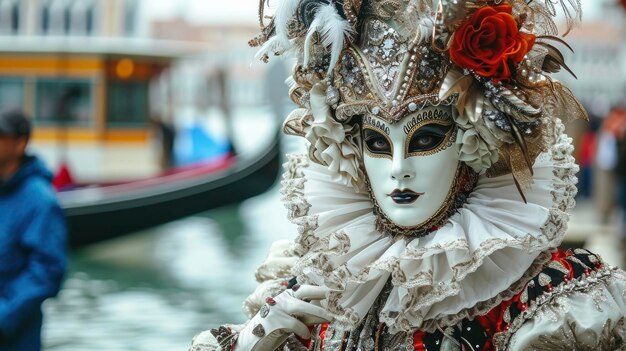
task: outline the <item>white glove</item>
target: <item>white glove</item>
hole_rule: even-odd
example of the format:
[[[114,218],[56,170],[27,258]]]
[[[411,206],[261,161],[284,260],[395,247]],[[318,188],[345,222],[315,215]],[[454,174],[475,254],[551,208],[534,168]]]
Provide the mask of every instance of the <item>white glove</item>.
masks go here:
[[[310,332],[308,326],[332,321],[331,315],[324,309],[310,302],[324,299],[329,288],[320,287],[309,285],[298,286],[296,291],[290,289],[283,292],[272,299],[268,299],[261,309],[246,325],[240,333],[234,347],[234,351],[273,351],[277,348],[293,333],[304,339],[310,338]]]

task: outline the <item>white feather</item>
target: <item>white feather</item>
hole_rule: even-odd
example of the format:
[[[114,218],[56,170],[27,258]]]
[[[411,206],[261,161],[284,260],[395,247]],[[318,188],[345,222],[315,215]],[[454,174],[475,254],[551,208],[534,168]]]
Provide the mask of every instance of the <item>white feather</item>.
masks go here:
[[[288,37],[288,24],[291,19],[294,15],[300,3],[300,0],[282,0],[279,5],[274,15],[274,22],[278,43],[275,45],[281,46],[285,51],[289,49],[291,45],[291,43]]]
[[[435,23],[433,18],[429,16],[425,16],[420,19],[417,32],[416,43],[426,42],[425,41],[431,38],[433,29]]]
[[[303,57],[304,62],[303,63],[304,67],[308,67],[309,66],[310,56],[310,48],[311,40],[313,36],[317,31],[317,28],[319,24],[317,18],[311,23],[311,24],[306,35],[304,45],[304,59]]]
[[[273,36],[266,41],[257,52],[256,51],[255,57],[257,60],[262,58],[263,56],[267,55],[268,57],[273,55],[278,52],[282,52],[282,47],[280,44],[279,39],[275,36]]]
[[[337,62],[344,46],[345,41],[351,38],[353,34],[352,26],[338,14],[334,5],[332,3],[327,5],[320,5],[316,10],[313,22],[308,30],[305,40],[304,47],[304,66],[307,67],[310,60],[310,47],[312,38],[315,32],[320,33],[322,40],[322,44],[326,47],[330,49],[330,62],[328,74],[330,74]]]
[[[285,80],[284,84],[285,83],[288,86],[289,90],[294,89],[298,84],[295,80],[292,75],[289,75]]]

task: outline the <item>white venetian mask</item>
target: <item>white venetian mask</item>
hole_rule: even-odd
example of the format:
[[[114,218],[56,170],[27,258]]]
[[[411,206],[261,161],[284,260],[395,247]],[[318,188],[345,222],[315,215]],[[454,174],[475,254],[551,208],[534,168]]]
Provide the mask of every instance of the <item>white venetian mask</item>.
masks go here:
[[[433,225],[433,218],[439,217],[450,207],[445,204],[454,200],[455,181],[461,168],[457,149],[454,145],[456,130],[450,106],[428,107],[406,116],[396,123],[391,124],[372,115],[364,115],[362,124],[363,148],[363,159],[373,197],[383,215],[396,226],[403,228],[418,228]]]

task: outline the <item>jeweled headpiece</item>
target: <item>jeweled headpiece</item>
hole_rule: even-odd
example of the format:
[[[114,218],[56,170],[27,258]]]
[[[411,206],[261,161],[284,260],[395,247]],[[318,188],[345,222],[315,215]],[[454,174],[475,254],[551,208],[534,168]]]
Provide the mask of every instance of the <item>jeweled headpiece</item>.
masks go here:
[[[379,16],[372,16],[363,22],[362,31],[358,43],[345,49],[333,73],[333,81],[328,93],[338,90],[340,98],[336,105],[336,119],[340,121],[348,121],[352,116],[370,113],[392,123],[397,121],[410,112],[415,111],[427,104],[435,105],[440,103],[439,91],[450,65],[446,56],[435,52],[429,42],[413,42],[415,38],[401,36],[401,31],[381,20]],[[448,105],[452,99],[447,99]]]
[[[260,1],[261,34],[250,42],[252,46],[261,46],[258,56],[265,61],[272,55],[291,53],[298,59],[290,81],[292,100],[301,107],[292,113],[285,123],[285,132],[305,136],[310,143],[310,159],[336,171],[350,186],[362,186],[363,175],[359,162],[359,144],[353,116],[372,114],[391,123],[427,105],[453,104],[456,108],[455,121],[461,133],[458,137],[460,159],[476,171],[492,176],[512,173],[521,194],[532,183],[532,167],[534,160],[554,140],[554,118],[569,119],[586,118],[586,112],[567,88],[548,76],[563,68],[570,72],[561,53],[553,44],[569,46],[560,38],[554,18],[561,7],[567,21],[566,35],[580,17],[581,7],[579,1],[535,0],[440,0],[434,3],[424,0],[282,0],[268,24],[264,23],[265,0]]]

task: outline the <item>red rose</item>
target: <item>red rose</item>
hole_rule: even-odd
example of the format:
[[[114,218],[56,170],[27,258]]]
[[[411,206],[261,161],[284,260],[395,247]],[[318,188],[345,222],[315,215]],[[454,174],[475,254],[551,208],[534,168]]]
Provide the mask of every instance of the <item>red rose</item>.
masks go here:
[[[515,19],[512,15],[512,7],[508,5],[494,6],[485,6],[476,11],[468,21],[459,27],[454,36],[450,50],[451,60],[460,67],[472,70],[478,75],[488,78],[492,78],[495,82],[511,78],[511,68],[520,63],[526,54],[532,47],[536,39],[534,35],[520,32]]]

